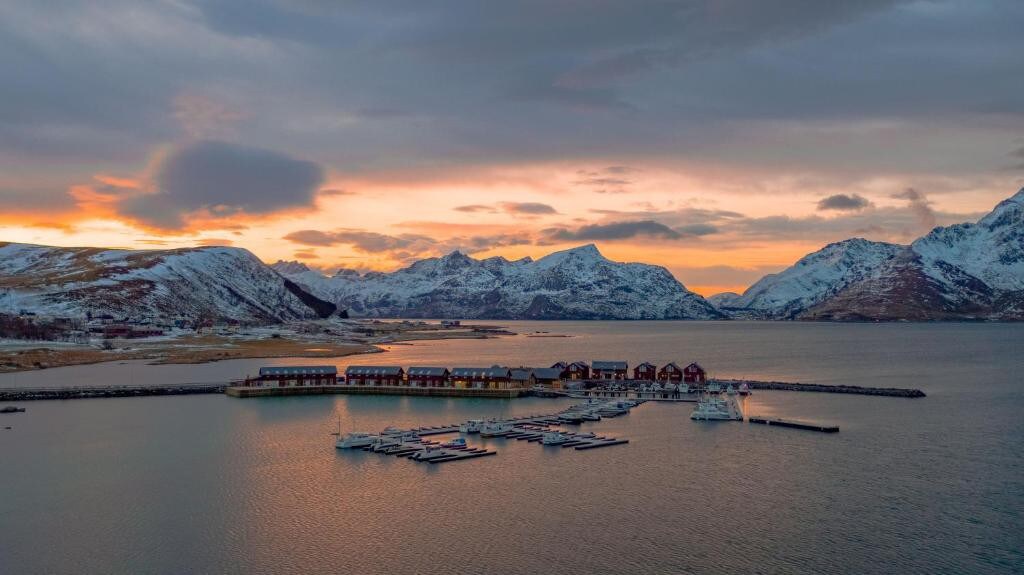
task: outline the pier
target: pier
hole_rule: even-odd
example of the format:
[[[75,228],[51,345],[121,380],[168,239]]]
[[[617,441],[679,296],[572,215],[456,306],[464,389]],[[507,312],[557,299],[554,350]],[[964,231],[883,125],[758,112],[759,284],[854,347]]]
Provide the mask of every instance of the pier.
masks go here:
[[[837,433],[840,427],[833,425],[824,425],[813,423],[773,418],[755,417],[748,417],[750,423],[784,427],[790,428],[828,433]]]
[[[342,385],[320,386],[249,387],[241,386],[231,386],[224,388],[225,395],[240,398],[310,395],[344,394],[421,396],[426,397],[459,397],[505,399],[513,399],[527,394],[529,390],[516,388],[504,389],[441,387],[380,386]]]

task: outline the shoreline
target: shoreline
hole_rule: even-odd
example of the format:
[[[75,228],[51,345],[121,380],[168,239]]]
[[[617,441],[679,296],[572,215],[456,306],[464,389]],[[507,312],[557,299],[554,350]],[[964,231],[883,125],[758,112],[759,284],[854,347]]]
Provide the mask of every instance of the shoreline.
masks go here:
[[[157,341],[133,340],[118,340],[123,347],[128,341],[132,347],[105,349],[90,345],[69,346],[59,342],[39,342],[0,350],[0,375],[56,368],[136,360],[146,361],[148,365],[179,365],[200,364],[239,359],[309,358],[336,358],[364,354],[385,353],[384,345],[411,345],[417,341],[436,341],[450,339],[492,339],[517,333],[492,325],[469,325],[456,329],[445,329],[434,326],[417,326],[411,330],[401,323],[376,322],[357,325],[362,329],[374,333],[367,338],[305,337],[300,334],[265,338],[246,338],[221,335],[191,335]]]

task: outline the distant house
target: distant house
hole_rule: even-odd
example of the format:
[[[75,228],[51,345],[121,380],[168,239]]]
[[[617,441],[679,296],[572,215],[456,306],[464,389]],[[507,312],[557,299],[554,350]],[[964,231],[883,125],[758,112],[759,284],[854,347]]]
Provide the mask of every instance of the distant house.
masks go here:
[[[591,375],[590,366],[584,362],[573,362],[566,367],[566,377],[563,379],[576,380],[583,380],[590,379]]]
[[[246,379],[244,385],[251,387],[291,387],[335,385],[337,381],[337,368],[333,366],[276,366],[274,367],[261,367],[257,378]]]
[[[534,386],[534,381],[533,370],[530,368],[518,368],[510,370],[510,380],[514,387],[525,388]]]
[[[696,383],[698,384],[702,384],[706,382],[706,372],[700,365],[695,362],[690,364],[683,370],[684,376],[684,382],[692,384]]]
[[[560,388],[563,378],[564,370],[556,366],[551,368],[535,368],[532,370],[533,380],[533,385],[539,385],[552,388]]]
[[[657,374],[657,370],[656,366],[648,362],[643,362],[635,367],[633,371],[633,379],[644,381],[654,381]]]
[[[451,370],[451,380],[454,386],[460,388],[497,389],[507,389],[511,387],[511,370],[506,367],[493,366],[489,368],[477,367],[456,367]]]
[[[403,385],[404,371],[402,367],[398,366],[349,366],[345,372],[346,381],[349,385],[372,386],[398,386]]]
[[[683,370],[678,365],[671,361],[660,369],[658,375],[658,381],[676,384],[683,380]]]
[[[628,370],[628,364],[624,361],[602,361],[596,360],[591,362],[591,379],[618,380],[626,379]]]
[[[412,387],[445,387],[449,386],[449,381],[450,371],[445,367],[410,367],[406,373],[408,385]]]

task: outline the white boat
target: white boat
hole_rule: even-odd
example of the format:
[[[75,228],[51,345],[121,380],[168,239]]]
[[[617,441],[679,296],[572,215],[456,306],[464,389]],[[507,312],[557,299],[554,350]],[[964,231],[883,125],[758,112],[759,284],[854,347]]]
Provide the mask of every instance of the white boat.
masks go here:
[[[542,445],[560,445],[570,441],[572,437],[560,432],[548,432],[543,434],[541,441]]]
[[[401,430],[397,428],[392,426],[388,426],[381,431],[381,436],[388,435],[396,435],[401,434]]]
[[[560,422],[564,423],[577,424],[582,423],[583,419],[581,412],[570,411],[559,414],[557,418]]]
[[[470,434],[475,433],[479,433],[483,427],[484,421],[477,419],[472,419],[460,425],[459,430],[462,433],[466,433]]]
[[[726,394],[731,396],[737,394],[737,391],[732,384],[728,384],[726,388]]]
[[[719,383],[715,381],[707,382],[707,386],[706,388],[708,393],[718,393],[721,391],[721,387]]]
[[[360,448],[370,446],[378,436],[367,432],[350,432],[344,437],[339,437],[336,441],[336,448],[345,449]]]
[[[678,392],[681,394],[687,394],[690,392],[690,388],[688,384],[686,383],[680,383],[678,386]]]
[[[438,446],[429,446],[411,456],[411,459],[419,461],[427,461],[448,455],[448,453]]]
[[[751,390],[748,384],[744,382],[739,386],[738,393],[742,396],[746,396],[751,394]]]
[[[484,424],[480,429],[480,435],[483,437],[494,437],[507,434],[513,430],[512,424],[506,422],[490,421]]]
[[[708,394],[699,399],[697,406],[691,414],[691,419],[703,421],[721,420],[734,421],[740,421],[744,418],[732,399]]]
[[[441,444],[441,447],[446,448],[454,448],[458,449],[465,448],[467,445],[465,438],[459,437],[451,440],[447,442]]]
[[[585,411],[580,411],[579,413],[581,418],[586,421],[601,421],[601,415],[595,410],[587,410]]]

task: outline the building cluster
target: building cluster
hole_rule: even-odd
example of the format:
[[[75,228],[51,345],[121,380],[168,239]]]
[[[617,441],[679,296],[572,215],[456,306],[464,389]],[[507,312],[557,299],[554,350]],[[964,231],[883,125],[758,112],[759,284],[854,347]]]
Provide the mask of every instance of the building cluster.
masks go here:
[[[417,366],[406,368],[395,366],[351,365],[340,376],[334,366],[294,366],[261,368],[258,377],[246,379],[244,385],[267,387],[335,385],[481,389],[521,389],[539,386],[555,389],[569,389],[603,384],[609,382],[643,384],[657,382],[665,385],[687,383],[692,387],[701,387],[706,381],[706,372],[698,363],[692,363],[683,368],[672,362],[661,367],[645,362],[634,367],[631,372],[626,361],[593,361],[589,362],[558,362],[550,367],[445,367]]]

